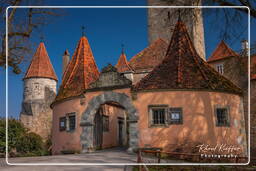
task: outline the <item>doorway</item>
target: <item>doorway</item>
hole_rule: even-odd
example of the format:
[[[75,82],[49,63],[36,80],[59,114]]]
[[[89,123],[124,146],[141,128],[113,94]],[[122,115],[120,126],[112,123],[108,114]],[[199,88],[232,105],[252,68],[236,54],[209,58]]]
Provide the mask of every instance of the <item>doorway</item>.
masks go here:
[[[102,149],[103,133],[103,132],[102,116],[99,109],[95,115],[94,122],[94,146],[96,150],[101,149]]]

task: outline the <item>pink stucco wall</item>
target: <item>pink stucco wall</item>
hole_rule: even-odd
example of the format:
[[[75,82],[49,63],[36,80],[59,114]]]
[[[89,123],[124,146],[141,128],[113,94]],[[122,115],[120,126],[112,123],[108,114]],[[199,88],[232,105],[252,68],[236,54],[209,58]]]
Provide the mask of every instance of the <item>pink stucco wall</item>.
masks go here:
[[[80,98],[76,98],[68,101],[65,101],[59,104],[56,104],[53,108],[53,116],[52,137],[52,148],[53,154],[58,154],[62,152],[60,151],[67,150],[71,150],[80,151],[81,149],[80,141],[80,137],[82,130],[80,126],[81,114],[85,109],[85,105],[81,105],[80,102]],[[71,112],[76,112],[76,126],[75,131],[70,132],[64,131],[60,131],[59,128],[59,118],[61,117],[65,117],[67,113],[73,113]]]
[[[108,105],[106,105],[106,109],[107,109],[106,113],[103,114],[109,116],[109,131],[107,132],[103,132],[103,139],[102,148],[107,148],[114,147],[119,145],[118,142],[118,117],[124,118],[125,120],[125,114],[126,116],[125,110],[119,107]]]
[[[179,148],[182,148],[188,152],[194,149],[196,145],[205,144],[213,145],[220,144],[224,144],[238,146],[244,150],[246,146],[246,143],[244,131],[244,123],[241,97],[237,95],[225,93],[201,91],[157,91],[153,92],[141,92],[137,93],[136,99],[132,101],[139,115],[138,127],[139,133],[139,147],[162,147],[166,151],[172,151]],[[54,154],[58,154],[63,150],[74,150],[81,151],[80,136],[82,132],[80,125],[81,114],[85,111],[88,102],[94,97],[104,93],[101,91],[96,92],[89,92],[85,94],[85,103],[81,104],[79,98],[57,104],[53,108],[53,129],[52,133],[53,151]],[[164,105],[171,107],[183,107],[183,125],[168,125],[165,127],[149,127],[149,118],[148,105]],[[214,111],[216,105],[225,106],[229,106],[230,110],[230,127],[216,127],[216,119]],[[76,130],[73,132],[59,131],[59,118],[70,112],[76,112],[77,116]],[[113,142],[117,140],[112,137],[117,137],[117,132],[113,131],[110,133],[104,133],[103,138],[103,147],[111,147],[117,145]],[[124,93],[131,97],[129,89],[119,89],[114,92]],[[113,108],[113,111],[109,114],[120,113],[119,109]],[[110,124],[113,130],[116,130],[115,124]]]
[[[154,147],[162,147],[166,151],[172,151],[178,148],[182,148],[188,152],[190,150],[195,149],[196,144],[207,144],[212,145],[223,144],[239,146],[239,147],[244,148],[245,147],[237,142],[241,139],[245,140],[245,135],[239,131],[244,131],[243,124],[244,124],[243,115],[240,110],[241,100],[241,96],[224,93],[199,91],[170,91],[162,92],[145,92],[137,94],[137,99],[134,104],[138,111],[139,115],[139,121],[140,139],[139,143],[141,147],[149,146]],[[148,105],[158,105],[161,104],[165,104],[171,107],[183,107],[183,124],[179,125],[169,125],[166,127],[149,127],[149,122]],[[230,107],[230,127],[216,127],[216,119],[214,111],[215,105],[228,106]]]
[[[52,138],[52,144],[53,142],[52,150],[53,154],[59,154],[64,150],[68,150],[81,151],[82,147],[80,141],[80,136],[82,132],[82,129],[80,125],[82,114],[85,111],[89,101],[94,97],[99,95],[103,93],[102,91],[98,91],[96,92],[87,92],[85,95],[85,99],[84,97],[81,104],[81,98],[76,98],[56,104],[53,107],[53,117]],[[64,131],[59,131],[59,118],[62,117],[66,116],[67,113],[73,113],[71,112],[76,112],[76,127],[75,131],[70,132]],[[113,136],[111,136],[105,134],[104,137],[105,142],[104,143],[105,147],[109,147],[113,145],[114,145],[111,141],[112,137],[115,136],[116,136],[116,132],[112,131]],[[118,90],[114,90],[114,92],[123,93],[130,95],[130,90],[128,89],[116,89]],[[115,127],[111,125],[111,129],[115,129]]]

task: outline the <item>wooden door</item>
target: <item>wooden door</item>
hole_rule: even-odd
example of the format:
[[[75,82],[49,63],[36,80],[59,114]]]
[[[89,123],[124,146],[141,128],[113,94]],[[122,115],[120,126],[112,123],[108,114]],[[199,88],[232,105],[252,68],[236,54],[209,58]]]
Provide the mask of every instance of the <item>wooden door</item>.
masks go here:
[[[97,149],[95,150],[100,149],[102,148],[103,134],[103,129],[102,114],[101,116],[100,111],[99,111],[95,114],[94,123],[94,147]]]
[[[124,124],[122,119],[118,119],[118,136],[119,146],[123,146],[123,131],[124,127],[123,129]]]

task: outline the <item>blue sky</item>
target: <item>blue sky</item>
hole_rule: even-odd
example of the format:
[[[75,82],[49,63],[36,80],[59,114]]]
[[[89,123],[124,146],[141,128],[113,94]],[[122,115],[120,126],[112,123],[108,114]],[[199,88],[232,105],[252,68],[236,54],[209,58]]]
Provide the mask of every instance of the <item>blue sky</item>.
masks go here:
[[[125,50],[128,60],[147,46],[147,9],[65,9],[65,15],[55,19],[48,25],[43,27],[42,32],[33,34],[32,39],[35,44],[33,48],[35,50],[40,41],[40,37],[43,33],[46,47],[52,63],[59,80],[60,85],[61,77],[62,56],[66,48],[72,56],[78,41],[82,34],[81,31],[81,26],[85,25],[85,34],[89,40],[97,65],[100,69],[110,63],[115,65],[119,57],[121,50],[121,44],[125,44]],[[9,116],[18,117],[21,107],[23,88],[23,84],[22,79],[29,63],[30,62],[24,63],[23,74],[17,75],[9,72]],[[207,57],[211,54],[221,39],[219,35],[221,28],[213,27],[213,16],[208,15],[204,17],[206,52]],[[50,1],[46,4],[53,5],[146,5],[146,0],[124,0],[120,1],[114,0],[103,1],[95,0],[93,1],[73,1],[73,4],[70,4],[70,1],[58,1]],[[0,90],[0,116],[5,116],[5,73],[2,68],[0,71],[0,81],[1,85]],[[226,42],[235,50],[240,50],[240,39],[235,38],[235,36]],[[244,32],[240,38],[242,39],[247,38],[247,32]],[[252,41],[255,41],[256,33],[252,31]],[[215,26],[219,25],[223,22],[220,17]],[[246,14],[242,25],[246,28]],[[235,23],[229,27],[236,27],[238,23]],[[256,26],[255,22],[252,22],[252,28]]]

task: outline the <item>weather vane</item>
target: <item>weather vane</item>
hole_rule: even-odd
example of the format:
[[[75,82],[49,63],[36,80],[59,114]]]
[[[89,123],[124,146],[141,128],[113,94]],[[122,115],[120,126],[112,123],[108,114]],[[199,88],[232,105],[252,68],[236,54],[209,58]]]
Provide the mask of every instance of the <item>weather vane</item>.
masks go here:
[[[43,42],[44,40],[44,36],[42,34],[40,37],[40,41]]]
[[[82,36],[85,36],[85,27],[83,26],[81,27],[82,31]]]

